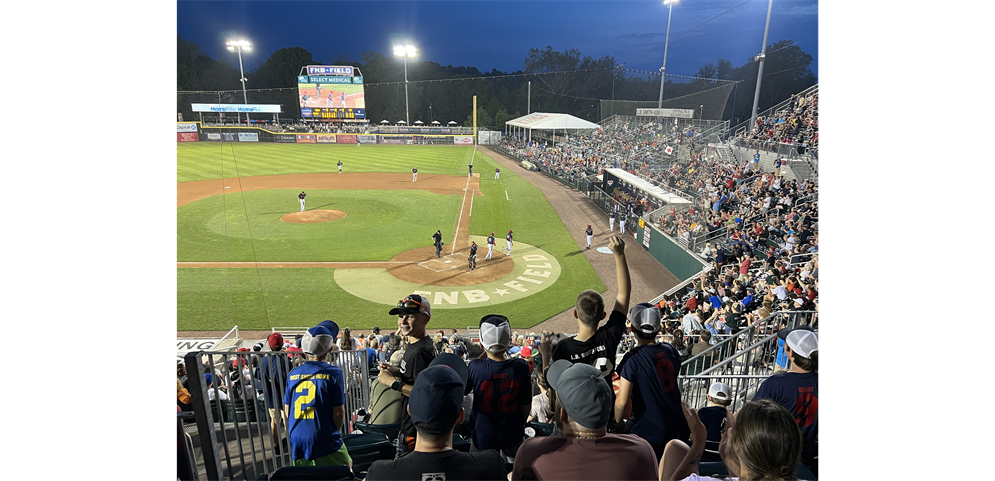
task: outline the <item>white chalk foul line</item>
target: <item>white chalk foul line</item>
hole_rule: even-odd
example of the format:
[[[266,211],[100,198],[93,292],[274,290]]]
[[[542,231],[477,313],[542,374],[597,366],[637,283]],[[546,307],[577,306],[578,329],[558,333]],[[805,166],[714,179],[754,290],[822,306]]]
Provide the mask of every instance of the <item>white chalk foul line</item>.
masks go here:
[[[471,200],[470,209],[467,217],[472,216],[473,197],[473,193],[471,190]]]
[[[510,201],[510,198],[508,196],[507,190],[505,191],[506,195],[506,199]]]
[[[457,237],[461,220],[463,208],[464,208],[466,197],[466,191],[468,191],[468,186],[471,179],[472,178],[468,177],[464,191],[464,196],[462,201],[456,229],[452,238],[453,240],[451,254],[455,253],[456,243]]]

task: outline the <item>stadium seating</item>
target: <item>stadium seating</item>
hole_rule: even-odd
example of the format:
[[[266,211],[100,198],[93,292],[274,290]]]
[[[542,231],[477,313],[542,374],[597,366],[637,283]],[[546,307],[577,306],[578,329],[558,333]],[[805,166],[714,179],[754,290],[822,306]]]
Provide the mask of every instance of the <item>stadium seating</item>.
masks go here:
[[[552,435],[553,427],[553,423],[546,423],[530,422],[525,425],[528,427],[532,427],[535,431],[535,436],[539,437]]]
[[[359,430],[363,433],[377,433],[386,435],[389,441],[393,442],[397,439],[400,431],[401,423],[385,424],[372,424],[361,422],[355,422],[353,425],[355,430]]]
[[[268,481],[328,481],[351,480],[355,479],[353,470],[346,466],[286,466],[279,469],[269,476]],[[263,475],[258,478],[258,481],[266,481],[267,477]]]
[[[386,435],[379,433],[364,433],[360,434],[347,434],[343,435],[343,440],[353,461],[353,472],[360,473],[367,471],[374,461],[382,459],[392,459],[395,455],[395,447],[391,444]]]

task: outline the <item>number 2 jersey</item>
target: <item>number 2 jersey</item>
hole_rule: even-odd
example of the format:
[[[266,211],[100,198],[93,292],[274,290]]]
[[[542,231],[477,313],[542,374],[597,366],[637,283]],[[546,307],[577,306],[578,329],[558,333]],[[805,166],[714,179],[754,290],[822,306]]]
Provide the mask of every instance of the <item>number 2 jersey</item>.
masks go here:
[[[530,371],[527,362],[521,359],[512,359],[501,362],[486,358],[472,360],[468,366],[468,378],[466,393],[473,392],[473,403],[470,418],[474,444],[478,450],[514,448],[522,442],[527,415],[524,411],[524,407],[531,407],[532,396]]]
[[[290,408],[288,427],[289,433],[289,441],[294,460],[313,460],[337,452],[343,443],[342,436],[333,420],[333,408],[344,405],[344,382],[343,371],[338,367],[323,361],[308,361],[291,371],[287,381],[287,387],[283,400],[284,404]]]
[[[654,445],[664,445],[672,439],[687,440],[690,436],[690,430],[684,417],[681,405],[681,394],[677,378],[681,363],[676,350],[668,343],[658,343],[637,347],[625,355],[620,363],[619,376],[632,383],[632,415],[627,424],[627,430]]]

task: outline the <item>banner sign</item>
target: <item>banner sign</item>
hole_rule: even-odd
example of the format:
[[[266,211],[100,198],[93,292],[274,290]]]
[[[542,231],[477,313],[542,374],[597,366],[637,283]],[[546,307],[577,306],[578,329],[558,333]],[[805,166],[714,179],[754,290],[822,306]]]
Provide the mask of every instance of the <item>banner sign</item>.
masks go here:
[[[317,134],[316,143],[336,143],[336,134]]]
[[[307,66],[307,75],[340,75],[352,77],[354,73],[352,66]]]
[[[199,137],[197,133],[193,132],[194,133],[188,132],[177,132],[177,142],[194,142],[199,141]]]
[[[358,143],[356,135],[338,135],[337,139],[337,143],[344,144],[354,144]]]
[[[282,113],[280,105],[258,104],[201,104],[196,103],[191,104],[193,112],[221,112],[244,113]]]
[[[301,83],[324,84],[352,84],[352,77],[334,76],[309,76],[307,82],[303,82]]]
[[[377,140],[375,135],[357,135],[357,139],[358,143],[363,144],[376,144]]]
[[[220,141],[221,139],[221,134],[219,133],[207,133],[206,136],[208,141]]]
[[[385,144],[393,144],[397,145],[405,143],[403,138],[391,137],[385,137],[383,138],[382,139],[382,143]]]
[[[235,133],[222,132],[221,137],[222,141],[227,142],[233,142],[238,141],[238,139]]]
[[[636,109],[636,116],[663,117],[685,118],[690,119],[694,118],[694,109],[641,109]]]
[[[243,142],[258,142],[258,133],[254,132],[239,132],[237,135],[238,141]]]
[[[176,123],[177,132],[196,132],[198,131],[196,123]]]
[[[644,233],[643,244],[645,248],[649,249],[650,243],[650,236],[651,230],[649,225],[644,226]]]
[[[473,136],[454,136],[454,145],[473,145]]]
[[[446,127],[440,129],[440,133],[444,134],[448,134],[453,133],[451,128]]]
[[[316,134],[296,134],[296,143],[316,143]]]
[[[296,134],[274,134],[274,141],[278,143],[296,143]]]

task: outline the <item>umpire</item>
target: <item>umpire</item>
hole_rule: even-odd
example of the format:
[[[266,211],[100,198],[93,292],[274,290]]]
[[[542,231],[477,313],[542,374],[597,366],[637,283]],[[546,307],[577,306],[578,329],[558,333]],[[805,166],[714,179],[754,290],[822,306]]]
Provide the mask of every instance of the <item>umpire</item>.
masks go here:
[[[441,251],[444,244],[442,239],[441,230],[437,230],[437,232],[432,236],[436,250],[437,257],[441,258]]]

